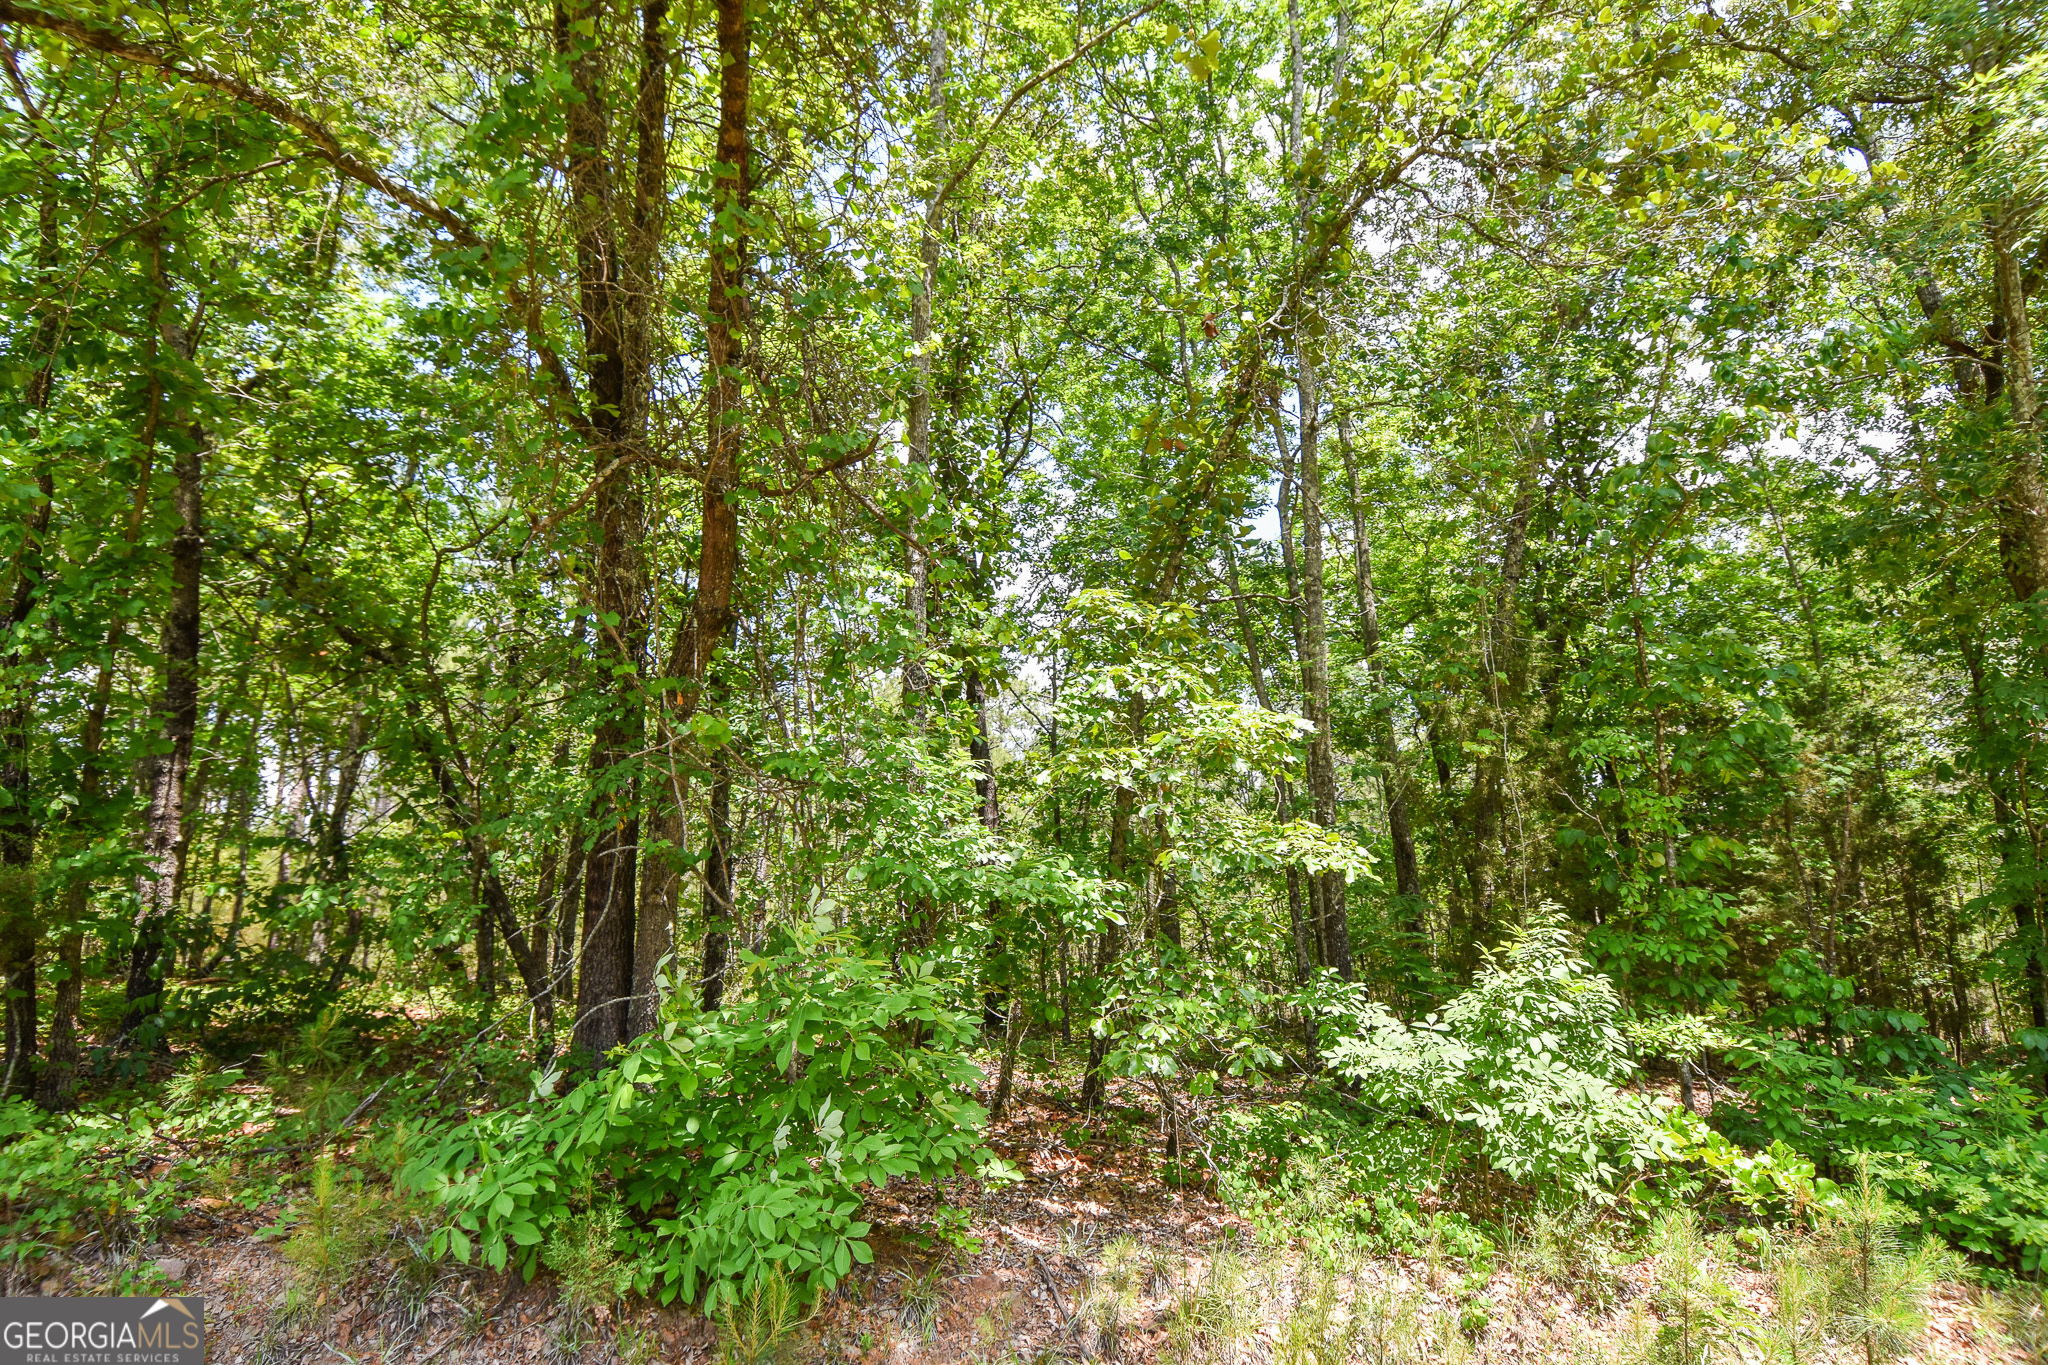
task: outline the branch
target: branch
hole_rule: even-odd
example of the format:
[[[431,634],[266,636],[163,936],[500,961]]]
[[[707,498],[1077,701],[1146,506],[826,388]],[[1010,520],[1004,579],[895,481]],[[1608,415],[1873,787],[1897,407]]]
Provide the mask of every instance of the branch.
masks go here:
[[[878,434],[862,446],[836,459],[806,471],[790,484],[783,487],[748,485],[757,495],[773,498],[791,497],[822,477],[861,462],[877,450],[879,439]]]
[[[975,167],[998,129],[1020,101],[1032,91],[1065,70],[1109,37],[1147,15],[1158,6],[1161,0],[1150,0],[1145,5],[1100,31],[1068,56],[1048,67],[1015,89],[993,117],[967,158],[927,208],[927,224],[937,224],[941,210],[952,193]]]
[[[893,524],[882,510],[844,479],[837,470],[832,470],[832,476],[843,491],[861,505],[882,528],[914,548],[928,564],[935,561],[936,557],[932,550],[911,531]]]
[[[492,253],[491,245],[456,211],[391,176],[347,150],[329,125],[299,110],[280,97],[252,83],[169,50],[63,14],[25,7],[14,0],[0,0],[0,22],[52,32],[82,46],[217,91],[293,130],[312,142],[315,154],[347,176],[442,230],[455,244]],[[586,438],[596,434],[575,400],[576,389],[565,363],[537,328],[538,306],[519,286],[507,283],[506,290],[525,327],[528,343],[570,406],[569,423]]]

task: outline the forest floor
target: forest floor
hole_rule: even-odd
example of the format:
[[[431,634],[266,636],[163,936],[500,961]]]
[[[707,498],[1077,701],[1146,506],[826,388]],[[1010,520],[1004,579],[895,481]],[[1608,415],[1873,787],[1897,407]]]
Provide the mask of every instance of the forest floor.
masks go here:
[[[1326,1272],[1321,1316],[1301,1252],[1260,1243],[1252,1226],[1208,1193],[1162,1180],[1162,1134],[1137,1090],[1113,1094],[1108,1120],[1087,1125],[1069,1106],[1073,1077],[1020,1075],[1018,1099],[989,1142],[1025,1176],[1015,1185],[897,1184],[868,1201],[875,1260],[841,1285],[769,1355],[775,1365],[1040,1365],[1085,1358],[1148,1365],[1174,1354],[1173,1310],[1208,1289],[1199,1359],[1215,1365],[1316,1365],[1311,1340],[1349,1334],[1351,1357],[1392,1362],[1617,1362],[1641,1358],[1654,1331],[1655,1258],[1616,1258],[1601,1274],[1561,1273],[1508,1254],[1478,1278],[1435,1256],[1385,1256],[1349,1261],[1332,1300]],[[426,1295],[398,1296],[370,1281],[307,1301],[296,1270],[263,1227],[275,1218],[200,1199],[145,1255],[206,1302],[212,1365],[568,1365],[709,1365],[720,1357],[718,1325],[689,1309],[636,1304],[575,1319],[550,1280],[449,1269]],[[2004,1342],[1974,1290],[1944,1284],[1929,1302],[1929,1330],[1909,1362],[2015,1365],[2033,1358]],[[1772,1309],[1769,1277],[1729,1264],[1730,1320],[1764,1322]],[[44,1292],[92,1292],[93,1270],[81,1264],[72,1275],[44,1281]]]

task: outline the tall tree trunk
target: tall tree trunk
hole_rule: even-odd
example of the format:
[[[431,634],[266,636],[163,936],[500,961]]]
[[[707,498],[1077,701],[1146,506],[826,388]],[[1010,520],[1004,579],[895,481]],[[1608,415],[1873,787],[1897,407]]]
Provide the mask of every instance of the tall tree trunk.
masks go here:
[[[647,837],[643,840],[639,910],[634,958],[633,1002],[629,1012],[628,1035],[636,1038],[654,1029],[661,1003],[655,981],[662,961],[673,953],[675,920],[680,894],[688,782],[677,766],[678,733],[672,722],[670,706],[665,698],[656,707],[657,758],[649,771]],[[686,622],[678,632],[660,676],[677,679],[686,669],[693,648],[692,625]]]
[[[1314,822],[1327,830],[1336,828],[1338,795],[1329,701],[1327,631],[1324,580],[1324,518],[1319,454],[1320,404],[1313,334],[1316,324],[1313,302],[1298,298],[1293,321],[1302,509],[1302,576],[1303,632],[1301,660],[1304,718],[1312,724],[1307,770]],[[1354,976],[1343,873],[1331,870],[1314,876],[1313,898],[1324,965],[1348,981]],[[1297,180],[1298,227],[1305,238],[1312,198],[1303,157],[1303,124],[1306,76],[1299,0],[1289,0],[1291,91],[1288,163]]]
[[[702,533],[696,605],[696,665],[692,673],[707,702],[722,706],[727,690],[717,676],[717,653],[731,642],[737,618],[735,598],[739,551],[738,513],[728,498],[736,485],[743,429],[741,384],[750,250],[741,220],[751,205],[750,79],[752,34],[744,0],[718,0],[716,14],[719,72],[718,170],[713,182],[713,237],[709,254],[708,343],[710,375],[708,458],[703,488]],[[700,996],[704,1009],[715,1010],[722,1004],[734,913],[730,811],[730,755],[722,744],[713,755],[703,896],[706,931]]]
[[[640,480],[628,465],[642,455],[649,366],[646,326],[665,165],[667,58],[664,5],[642,6],[641,66],[635,112],[639,160],[631,180],[631,221],[623,246],[619,240],[602,44],[594,32],[578,33],[585,21],[602,22],[602,13],[584,0],[557,0],[554,10],[554,46],[569,68],[574,97],[568,108],[568,178],[574,201],[578,289],[597,484],[591,507],[599,541],[590,571],[591,601],[598,625],[597,655],[606,662],[611,692],[593,735],[590,759],[593,840],[585,869],[582,942],[572,1049],[592,1063],[625,1040],[634,969],[639,797],[634,766],[645,728],[641,686],[647,615],[645,565],[639,546],[645,532]]]
[[[363,905],[361,896],[351,885],[350,848],[347,827],[360,780],[367,749],[367,719],[360,707],[351,713],[338,765],[335,790],[324,819],[316,851],[319,881],[329,890],[338,890],[346,899],[344,924],[341,934],[322,961],[328,972],[327,991],[338,991],[362,937]]]
[[[2002,389],[2006,397],[2012,431],[2012,448],[2006,493],[2001,511],[2000,548],[2014,600],[2029,604],[2048,579],[2048,480],[2044,480],[2038,400],[2031,351],[2031,325],[2026,288],[2026,271],[2017,253],[2026,222],[2022,207],[2008,200],[1991,223],[1995,303],[2002,333]],[[2015,930],[2024,958],[2023,979],[2031,1025],[2036,1030],[2048,1028],[2048,951],[2038,919],[2038,896],[2030,893],[2013,903]],[[2022,840],[2007,797],[1998,821],[2004,833],[2002,857],[2010,862]],[[2048,668],[2048,650],[2032,650],[2032,667]],[[2031,869],[2038,866],[2039,852],[2028,838],[2025,851]],[[2036,615],[2032,628],[2039,634],[2046,624]],[[2048,1075],[2040,1083],[2048,1091]]]
[[[196,428],[186,433],[173,460],[178,527],[171,543],[171,589],[164,621],[161,650],[164,661],[163,687],[152,711],[160,746],[145,762],[146,813],[143,840],[143,869],[138,885],[140,903],[130,959],[122,1034],[131,1038],[162,1010],[163,959],[182,889],[186,849],[186,793],[197,723],[201,627],[200,604],[203,546],[202,505],[206,437]]]
[[[931,117],[931,138],[940,155],[927,160],[928,199],[920,230],[920,289],[912,300],[910,335],[916,380],[906,413],[905,438],[912,472],[924,485],[930,486],[933,351],[932,308],[941,251],[935,223],[945,155],[950,138],[947,90],[949,62],[945,28],[934,3],[928,49],[927,107]],[[907,602],[913,631],[910,653],[904,664],[903,681],[906,702],[918,706],[932,681],[923,656],[929,636],[929,562],[917,544],[905,544],[908,574]],[[914,539],[918,520],[914,509],[907,520]]]
[[[1422,931],[1419,863],[1410,814],[1409,784],[1394,738],[1391,714],[1375,698],[1373,731],[1374,741],[1381,768],[1398,895],[1408,902],[1406,927],[1411,934]],[[1352,515],[1355,587],[1361,651],[1377,693],[1386,687],[1384,665],[1380,657],[1380,630],[1370,542],[1359,485],[1356,458],[1350,442],[1348,418],[1339,417],[1339,443],[1345,466]]]
[[[1299,452],[1302,498],[1304,640],[1302,662],[1305,718],[1312,724],[1308,770],[1315,823],[1329,830],[1337,826],[1338,794],[1329,698],[1327,628],[1324,582],[1324,520],[1320,471],[1317,378],[1312,345],[1306,337],[1297,337],[1297,391],[1300,408]],[[1335,870],[1317,874],[1319,923],[1324,965],[1348,982],[1354,977],[1344,875]]]

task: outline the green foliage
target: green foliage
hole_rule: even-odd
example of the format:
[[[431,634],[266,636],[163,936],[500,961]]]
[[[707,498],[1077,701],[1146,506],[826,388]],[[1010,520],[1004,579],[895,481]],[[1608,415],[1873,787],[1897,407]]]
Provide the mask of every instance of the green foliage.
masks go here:
[[[1938,1244],[1925,1241],[1909,1248],[1902,1243],[1898,1229],[1912,1220],[1911,1211],[1893,1203],[1876,1173],[1888,1165],[1898,1171],[1900,1163],[1860,1152],[1854,1160],[1855,1178],[1829,1206],[1816,1230],[1810,1262],[1821,1281],[1829,1336],[1859,1344],[1870,1365],[1899,1358],[1914,1347],[1925,1327],[1924,1301],[1937,1278]],[[1906,1171],[1903,1178],[1911,1182],[1916,1172]]]
[[[1655,1258],[1655,1279],[1651,1299],[1660,1320],[1652,1358],[1661,1365],[1705,1365],[1715,1358],[1718,1346],[1730,1336],[1739,1304],[1717,1248],[1702,1235],[1697,1214],[1682,1206],[1660,1214],[1650,1229],[1647,1248]]]
[[[1753,1147],[1768,1144],[1770,1162],[1747,1167],[1759,1180],[1790,1168],[1792,1153],[1840,1178],[1851,1173],[1837,1164],[1847,1152],[1870,1152],[1911,1158],[1912,1180],[1886,1174],[1906,1167],[1879,1168],[1892,1194],[1918,1213],[1928,1227],[1962,1249],[2010,1263],[2027,1274],[2048,1263],[2048,1139],[2040,1127],[2041,1101],[2006,1071],[1942,1066],[1931,1073],[1863,1074],[1842,1056],[1783,1037],[1760,1035],[1736,1052],[1745,1074],[1746,1103],[1724,1102],[1716,1108],[1715,1122],[1730,1138]],[[1709,1157],[1701,1154],[1733,1175],[1742,1169],[1738,1157]]]
[[[1389,1115],[1433,1115],[1454,1124],[1466,1142],[1501,1173],[1570,1198],[1588,1198],[1612,1189],[1625,1171],[1642,1169],[1665,1153],[1656,1114],[1646,1102],[1618,1088],[1630,1071],[1614,988],[1579,957],[1563,917],[1553,909],[1534,912],[1503,953],[1482,967],[1471,986],[1437,1013],[1410,1024],[1374,1003],[1361,1004],[1348,1022],[1348,1034],[1329,1048],[1332,1067],[1357,1081],[1363,1099]]]
[[[719,1312],[720,1335],[718,1354],[719,1365],[780,1365],[792,1355],[798,1316],[795,1290],[779,1266],[771,1266],[744,1291],[729,1296]]]
[[[904,955],[895,965],[862,956],[850,936],[799,926],[763,954],[744,954],[744,986],[721,1014],[699,1015],[686,1007],[604,1071],[559,1096],[475,1118],[446,1134],[407,1165],[405,1180],[432,1196],[441,1213],[433,1251],[533,1274],[547,1240],[595,1204],[615,1203],[625,1216],[614,1239],[639,1291],[716,1302],[774,1268],[814,1295],[870,1259],[858,1192],[898,1177],[947,1175],[985,1160],[977,1143],[984,1112],[963,1094],[980,1076],[963,1055],[975,1036],[973,1018],[950,1005],[956,988],[925,962]]]
[[[294,1223],[283,1253],[311,1282],[324,1289],[337,1290],[353,1280],[377,1249],[390,1237],[393,1219],[381,1199],[339,1175],[332,1153],[322,1153],[315,1162],[309,1194],[293,1209]]]

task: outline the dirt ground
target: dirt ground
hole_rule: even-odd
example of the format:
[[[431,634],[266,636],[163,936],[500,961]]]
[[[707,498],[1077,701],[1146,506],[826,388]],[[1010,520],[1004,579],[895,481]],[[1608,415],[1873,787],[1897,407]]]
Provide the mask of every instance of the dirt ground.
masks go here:
[[[1122,1120],[1084,1142],[1080,1117],[1062,1108],[1056,1090],[1022,1076],[1018,1102],[990,1140],[1026,1177],[1014,1186],[895,1185],[868,1201],[876,1258],[822,1302],[777,1355],[791,1365],[1050,1365],[1051,1360],[1109,1357],[1142,1365],[1169,1353],[1168,1310],[1178,1292],[1206,1283],[1219,1256],[1252,1245],[1251,1229],[1211,1196],[1160,1179],[1161,1142],[1131,1092]],[[633,1305],[572,1324],[549,1281],[451,1270],[407,1297],[373,1281],[334,1298],[293,1293],[296,1272],[252,1217],[217,1200],[197,1200],[162,1244],[141,1251],[182,1275],[180,1291],[204,1296],[213,1365],[563,1365],[571,1360],[599,1365],[701,1365],[718,1356],[718,1328],[692,1310]],[[1378,1349],[1386,1360],[1496,1362],[1615,1361],[1654,1324],[1645,1307],[1656,1268],[1648,1261],[1620,1266],[1598,1296],[1505,1268],[1481,1288],[1431,1265],[1393,1256],[1368,1263],[1350,1283],[1355,1303],[1402,1304],[1415,1349],[1398,1355],[1394,1332]],[[1225,1365],[1309,1365],[1284,1322],[1290,1268],[1272,1255],[1248,1258],[1251,1312],[1227,1347],[1207,1354]],[[1971,1291],[1947,1285],[1935,1295],[1917,1365],[2016,1365],[2030,1357],[2001,1343]],[[1737,1269],[1729,1272],[1744,1310],[1761,1318],[1771,1310],[1766,1277]],[[1107,1339],[1102,1327],[1105,1282],[1125,1286]],[[1114,1242],[1133,1238],[1140,1260],[1116,1279]],[[44,1292],[77,1292],[60,1278],[45,1281]],[[1468,1314],[1476,1295],[1487,1311],[1477,1323]]]

